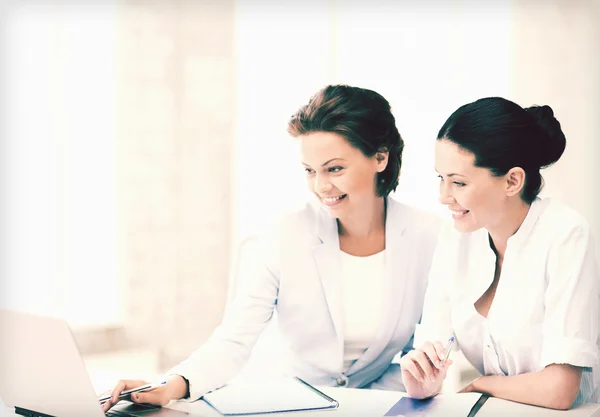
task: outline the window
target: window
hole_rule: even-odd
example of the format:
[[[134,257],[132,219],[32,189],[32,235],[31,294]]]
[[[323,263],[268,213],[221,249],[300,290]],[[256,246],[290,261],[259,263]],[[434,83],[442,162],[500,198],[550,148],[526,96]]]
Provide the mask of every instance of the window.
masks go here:
[[[115,128],[114,9],[105,2],[102,7],[68,4],[63,5],[26,2],[19,6],[15,4],[8,9],[6,54],[4,58],[6,93],[4,145],[4,245],[2,305],[38,313],[64,316],[74,326],[114,322],[120,317],[117,286]]]

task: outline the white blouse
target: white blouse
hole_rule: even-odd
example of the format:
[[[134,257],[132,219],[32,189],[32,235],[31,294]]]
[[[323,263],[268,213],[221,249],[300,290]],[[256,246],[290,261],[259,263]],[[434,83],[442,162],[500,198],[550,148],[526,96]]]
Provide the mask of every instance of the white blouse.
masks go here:
[[[599,347],[600,298],[598,273],[593,241],[588,224],[579,214],[556,200],[538,198],[533,203],[521,227],[508,241],[498,286],[487,319],[480,315],[473,305],[491,285],[495,274],[496,257],[490,246],[488,232],[484,229],[469,233],[459,233],[450,224],[441,231],[429,278],[422,319],[415,332],[415,346],[419,347],[424,341],[440,341],[445,345],[449,336],[456,336],[457,345],[471,364],[483,375],[514,375],[541,370],[549,364],[569,364],[584,368],[579,394],[574,403],[597,402],[600,398],[599,392],[600,372]]]
[[[343,370],[345,373],[356,360],[360,358],[370,345],[374,342],[381,324],[383,312],[385,265],[385,250],[376,254],[365,257],[352,256],[342,251],[342,266],[344,311],[343,326],[344,341]]]

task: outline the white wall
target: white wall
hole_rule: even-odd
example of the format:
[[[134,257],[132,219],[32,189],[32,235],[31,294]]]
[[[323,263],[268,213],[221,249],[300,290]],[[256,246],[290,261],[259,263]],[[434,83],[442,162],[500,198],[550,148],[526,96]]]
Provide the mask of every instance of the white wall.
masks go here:
[[[459,106],[482,96],[506,94],[509,88],[511,55],[510,46],[510,3],[492,2],[485,5],[457,0],[448,2],[437,2],[434,8],[430,2],[400,1],[396,2],[377,1],[373,4],[364,2],[338,2],[336,10],[336,76],[331,80],[374,89],[389,100],[396,118],[398,128],[406,143],[399,187],[394,196],[399,200],[446,216],[447,211],[438,202],[438,180],[434,168],[433,150],[438,131],[448,116]],[[483,32],[487,36],[473,36]]]
[[[236,3],[235,52],[237,59],[235,139],[233,168],[234,174],[232,230],[233,234],[232,244],[234,248],[240,238],[257,231],[283,209],[305,200],[308,196],[304,182],[303,171],[295,152],[294,143],[286,133],[286,123],[299,106],[307,102],[310,96],[328,83],[332,75],[332,47],[331,6],[328,1],[317,2],[287,1],[278,3],[240,0]]]
[[[306,188],[294,143],[285,130],[287,120],[313,94],[327,84],[342,83],[373,89],[390,101],[400,132],[406,143],[399,188],[393,197],[424,209],[446,215],[438,201],[437,176],[434,171],[433,148],[437,133],[447,117],[460,105],[485,95],[506,95],[510,91],[511,73],[511,4],[506,2],[497,2],[485,7],[467,1],[439,2],[434,9],[428,2],[402,1],[395,2],[385,1],[363,2],[347,1],[311,2],[289,1],[282,7],[257,7],[260,2],[239,0],[237,6],[236,52],[238,57],[236,148],[234,203],[234,245],[239,238],[255,230],[285,208],[311,197]],[[482,32],[488,36],[473,36]]]
[[[512,80],[510,94],[513,99],[523,106],[548,104],[552,107],[567,139],[566,149],[561,159],[554,165],[542,172],[546,184],[541,195],[559,198],[585,216],[593,228],[597,242],[600,237],[600,219],[598,215],[600,208],[600,170],[597,159],[600,154],[600,47],[600,2],[596,0],[552,1],[539,2],[523,0],[514,0],[514,28],[512,44],[514,58],[511,73]],[[597,245],[597,256],[600,260],[600,245]]]
[[[438,201],[437,178],[433,169],[433,148],[436,135],[446,118],[459,106],[481,97],[499,95],[513,100],[524,106],[536,103],[551,104],[568,137],[567,150],[559,163],[543,172],[547,184],[542,195],[561,198],[585,215],[598,235],[600,224],[596,219],[598,204],[597,166],[600,101],[599,26],[598,0],[563,1],[498,0],[484,3],[471,0],[457,0],[437,3],[409,1],[372,1],[286,2],[286,8],[266,7],[266,3],[239,0],[237,11],[236,52],[238,56],[238,74],[235,177],[237,186],[234,190],[234,236],[244,235],[257,228],[287,206],[311,197],[305,190],[293,142],[284,131],[287,118],[318,89],[329,83],[344,83],[374,89],[389,100],[406,144],[399,188],[393,197],[424,209],[447,215]]]
[[[3,202],[3,254],[6,260],[1,264],[2,287],[0,304],[36,312],[63,315],[74,325],[114,322],[120,314],[117,297],[97,297],[98,292],[116,294],[117,287],[115,133],[114,4],[106,1],[102,7],[78,7],[37,3],[13,3],[6,6],[2,28],[6,37],[3,61],[5,89],[3,93],[6,104],[3,108]]]

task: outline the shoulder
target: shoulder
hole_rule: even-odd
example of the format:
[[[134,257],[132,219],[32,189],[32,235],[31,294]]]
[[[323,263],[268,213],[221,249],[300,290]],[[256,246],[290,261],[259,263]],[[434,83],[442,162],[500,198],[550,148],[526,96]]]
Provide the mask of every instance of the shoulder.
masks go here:
[[[320,222],[327,222],[326,215],[321,207],[315,203],[311,202],[304,202],[286,209],[277,214],[273,218],[263,229],[258,235],[262,240],[280,245],[285,241],[292,241],[299,243],[307,239],[311,240],[315,238],[317,229]]]
[[[326,214],[323,208],[314,202],[307,201],[296,205],[283,211],[273,219],[271,229],[276,230],[280,232],[284,231],[288,232],[293,231],[301,232],[305,233],[314,231],[320,221],[322,221]]]
[[[536,200],[535,204],[539,205],[540,212],[535,226],[536,234],[551,242],[562,241],[567,240],[572,237],[589,237],[591,229],[587,220],[578,212],[566,204],[554,198],[546,198],[544,199]]]
[[[388,215],[396,216],[399,220],[406,232],[411,235],[432,237],[436,239],[441,229],[443,223],[441,217],[435,214],[406,204],[390,198],[388,208]]]
[[[291,254],[297,257],[301,257],[305,250],[312,247],[317,241],[316,229],[318,223],[322,217],[318,206],[310,202],[304,202],[285,209],[276,214],[267,222],[260,225],[251,233],[242,237],[240,246],[252,247],[255,255],[260,257],[262,262],[268,265],[274,271],[278,271],[284,254]]]

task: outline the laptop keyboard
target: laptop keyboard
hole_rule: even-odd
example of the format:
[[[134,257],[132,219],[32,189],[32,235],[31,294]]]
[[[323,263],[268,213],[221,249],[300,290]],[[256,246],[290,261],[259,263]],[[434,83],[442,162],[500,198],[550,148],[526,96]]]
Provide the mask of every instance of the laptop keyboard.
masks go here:
[[[106,416],[111,417],[138,417],[144,415],[153,411],[161,410],[163,408],[159,406],[148,405],[144,404],[136,404],[128,402],[120,403],[116,405],[105,413]]]
[[[126,412],[122,412],[110,410],[104,414],[109,417],[137,417],[133,414],[127,413]]]
[[[110,410],[104,414],[108,417],[138,417],[141,415],[139,414],[134,414],[126,412],[123,412]]]

